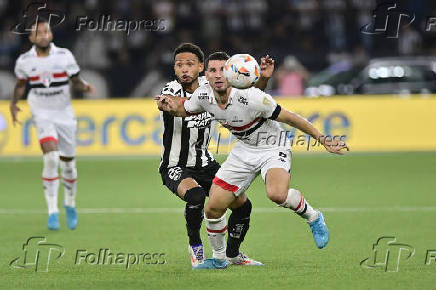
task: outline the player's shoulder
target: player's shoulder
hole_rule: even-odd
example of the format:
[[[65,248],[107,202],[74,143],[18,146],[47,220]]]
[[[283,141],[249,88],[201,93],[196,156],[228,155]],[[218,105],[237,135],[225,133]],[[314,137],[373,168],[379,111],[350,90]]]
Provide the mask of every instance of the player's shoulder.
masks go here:
[[[54,55],[63,56],[73,56],[72,52],[67,48],[55,46],[56,45],[52,44],[52,47],[54,51]]]
[[[32,46],[32,48],[25,52],[19,55],[19,57],[17,59],[17,63],[22,63],[27,60],[36,56],[34,48]]]
[[[207,78],[205,76],[202,76],[198,77],[199,86],[203,86],[204,85],[209,84]]]
[[[182,93],[182,86],[176,79],[165,84],[161,91],[161,94],[167,94],[176,96],[180,96]]]

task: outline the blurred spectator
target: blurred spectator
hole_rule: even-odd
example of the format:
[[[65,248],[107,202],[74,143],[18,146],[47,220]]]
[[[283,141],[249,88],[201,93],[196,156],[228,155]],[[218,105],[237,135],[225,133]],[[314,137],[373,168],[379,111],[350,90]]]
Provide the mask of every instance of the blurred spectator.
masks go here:
[[[406,26],[403,30],[398,40],[398,45],[399,54],[402,55],[407,56],[420,54],[421,50],[422,38],[420,34],[411,26]]]
[[[277,93],[281,96],[291,96],[298,97],[303,95],[305,81],[309,78],[309,74],[305,67],[293,56],[287,56],[284,60],[283,65],[279,67],[276,73],[276,77],[278,85],[278,89]]]

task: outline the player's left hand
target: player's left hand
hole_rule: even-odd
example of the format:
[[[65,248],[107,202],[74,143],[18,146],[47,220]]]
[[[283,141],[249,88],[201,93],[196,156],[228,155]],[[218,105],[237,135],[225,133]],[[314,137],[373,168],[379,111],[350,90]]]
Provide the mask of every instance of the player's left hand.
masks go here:
[[[88,83],[87,83],[85,87],[85,92],[92,96],[96,96],[96,90],[94,86]]]
[[[326,149],[327,151],[331,153],[340,155],[344,155],[344,150],[349,151],[349,148],[344,141],[336,138],[328,137],[322,137],[324,138],[320,138],[320,141]]]
[[[269,55],[265,55],[267,56],[261,58],[260,69],[261,70],[260,74],[262,78],[267,78],[265,79],[271,78],[272,75],[274,70],[274,59],[272,59]]]

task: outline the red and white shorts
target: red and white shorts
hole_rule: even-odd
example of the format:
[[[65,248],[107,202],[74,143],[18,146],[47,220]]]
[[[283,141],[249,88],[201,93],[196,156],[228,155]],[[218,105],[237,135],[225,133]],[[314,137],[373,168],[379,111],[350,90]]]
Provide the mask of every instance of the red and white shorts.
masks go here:
[[[74,157],[76,154],[76,135],[77,121],[73,119],[60,122],[61,121],[51,120],[34,116],[33,118],[33,122],[36,128],[37,134],[38,139],[41,144],[48,141],[54,141],[58,144],[58,148],[61,156],[70,157]]]
[[[235,196],[237,196],[246,191],[256,176],[260,173],[265,183],[265,180],[267,171],[272,168],[282,168],[288,172],[290,172],[291,166],[291,150],[283,147],[259,148],[247,146],[241,142],[237,142],[234,146],[231,152],[216,174],[213,183],[225,189],[233,192]]]

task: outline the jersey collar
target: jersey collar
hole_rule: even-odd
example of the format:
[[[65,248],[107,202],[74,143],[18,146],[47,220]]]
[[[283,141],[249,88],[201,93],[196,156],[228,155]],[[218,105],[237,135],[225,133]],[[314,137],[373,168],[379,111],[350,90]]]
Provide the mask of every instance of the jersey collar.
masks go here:
[[[56,49],[58,48],[54,45],[55,44],[51,42],[50,45],[49,55],[54,54]],[[37,56],[36,47],[37,46],[33,45],[30,51],[34,56]]]

